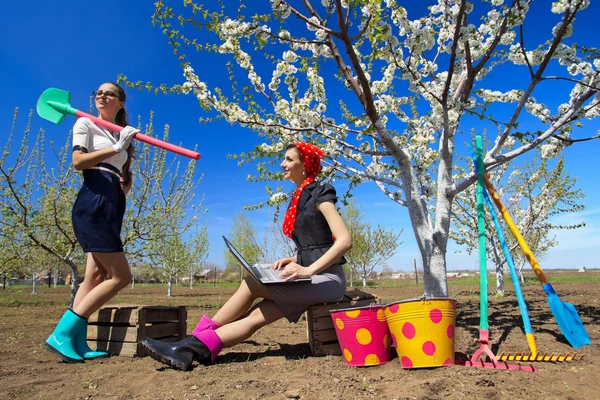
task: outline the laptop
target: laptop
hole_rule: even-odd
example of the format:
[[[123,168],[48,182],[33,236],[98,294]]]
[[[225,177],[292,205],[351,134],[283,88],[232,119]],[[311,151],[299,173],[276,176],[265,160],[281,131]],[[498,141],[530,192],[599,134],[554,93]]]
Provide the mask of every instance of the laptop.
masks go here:
[[[301,278],[287,282],[278,276],[281,272],[281,270],[276,270],[272,269],[271,264],[255,264],[251,266],[249,264],[235,248],[231,242],[227,238],[223,236],[223,238],[227,247],[232,254],[249,273],[259,282],[264,285],[285,284],[303,283],[312,282],[311,278]]]

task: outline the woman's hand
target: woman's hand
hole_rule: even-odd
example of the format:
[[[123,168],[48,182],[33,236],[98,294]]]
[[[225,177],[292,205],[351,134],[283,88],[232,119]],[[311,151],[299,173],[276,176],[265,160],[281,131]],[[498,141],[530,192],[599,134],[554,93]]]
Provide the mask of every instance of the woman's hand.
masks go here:
[[[294,257],[286,257],[288,258],[283,258],[276,261],[272,264],[272,269],[277,270],[283,269],[285,266],[292,262],[295,262],[296,258]]]
[[[283,279],[283,282],[286,282],[302,278],[309,278],[313,275],[311,268],[306,268],[300,265],[295,262],[291,262],[286,265],[282,272],[279,274],[279,278]]]
[[[141,132],[139,130],[133,127],[128,125],[128,126],[124,127],[119,134],[119,139],[117,143],[113,145],[113,148],[116,153],[118,153],[128,148],[131,141],[136,134]]]

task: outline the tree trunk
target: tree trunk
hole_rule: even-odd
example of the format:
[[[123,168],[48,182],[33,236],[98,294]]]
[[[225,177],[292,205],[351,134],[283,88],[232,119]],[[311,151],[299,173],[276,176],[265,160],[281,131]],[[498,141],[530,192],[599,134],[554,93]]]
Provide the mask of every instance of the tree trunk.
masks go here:
[[[517,274],[520,279],[521,283],[524,284],[525,284],[524,276],[523,272],[523,268],[525,263],[524,260],[519,267],[517,271]]]
[[[168,292],[167,296],[170,297],[172,296],[172,282],[173,278],[172,275],[169,275],[168,282]]]
[[[136,272],[134,268],[132,268],[131,287],[131,289],[135,289],[136,277],[135,271]]]
[[[50,288],[52,284],[52,269],[50,269],[49,272],[47,284],[48,284],[48,288]]]
[[[3,290],[7,289],[6,288],[6,283],[7,277],[5,274],[3,277]]]
[[[55,269],[54,274],[53,285],[54,289],[56,289],[58,285],[59,273],[58,269]]]
[[[365,276],[362,277],[363,288],[366,288],[367,286],[367,281]]]
[[[502,264],[496,266],[496,289],[497,293],[503,296],[504,296],[504,268]]]
[[[419,283],[418,276],[418,272],[417,268],[416,259],[413,259],[414,263],[414,268],[416,284],[417,286]]]
[[[433,297],[448,297],[448,291],[446,269],[446,264],[445,253],[438,249],[434,249],[433,253],[430,255],[422,253],[424,270],[424,292],[426,296]]]
[[[353,266],[350,266],[350,286],[352,289],[353,285],[353,270],[354,272]]]
[[[193,289],[193,272],[190,272],[190,276],[189,287],[191,289]]]
[[[496,267],[496,293],[499,295],[504,296],[504,266],[507,262],[507,258],[504,258],[504,253],[499,250],[499,246],[495,239],[492,239],[491,244],[491,250],[492,260]]]
[[[37,294],[37,290],[35,274],[33,274],[32,277],[32,288],[33,286],[32,292],[33,294]]]

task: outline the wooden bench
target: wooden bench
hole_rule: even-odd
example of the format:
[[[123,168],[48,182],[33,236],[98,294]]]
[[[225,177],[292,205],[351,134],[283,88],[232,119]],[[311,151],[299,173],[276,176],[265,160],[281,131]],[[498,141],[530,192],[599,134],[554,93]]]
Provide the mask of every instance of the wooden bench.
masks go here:
[[[306,313],[308,342],[313,356],[336,355],[341,355],[341,350],[333,322],[330,315],[330,310],[347,308],[368,306],[373,303],[378,304],[381,302],[381,298],[357,289],[347,290],[342,301],[322,304],[311,306]]]
[[[88,318],[87,344],[94,350],[107,352],[111,355],[124,356],[145,356],[144,352],[139,343],[144,337],[148,337],[164,341],[175,341],[183,339],[186,335],[187,323],[187,309],[183,306],[151,306],[129,305],[111,305],[102,308]]]

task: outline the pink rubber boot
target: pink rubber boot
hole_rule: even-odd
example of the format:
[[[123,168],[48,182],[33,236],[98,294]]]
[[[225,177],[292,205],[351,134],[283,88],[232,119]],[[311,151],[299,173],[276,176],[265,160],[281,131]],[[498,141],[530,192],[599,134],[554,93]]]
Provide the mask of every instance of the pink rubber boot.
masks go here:
[[[210,352],[212,362],[216,358],[223,348],[223,342],[215,331],[211,329],[206,329],[197,333],[194,332],[193,335],[194,336],[203,343]]]
[[[196,334],[203,331],[207,329],[213,330],[217,329],[222,326],[218,324],[206,315],[203,315],[195,328],[192,333],[192,335],[196,336]]]

